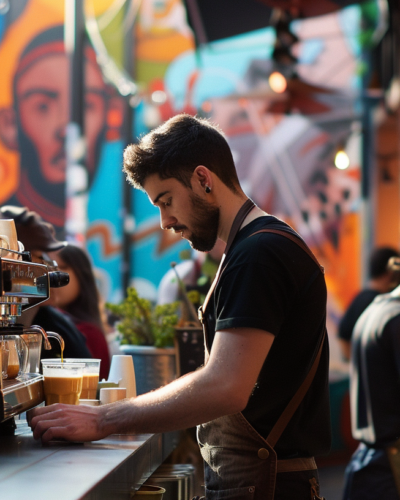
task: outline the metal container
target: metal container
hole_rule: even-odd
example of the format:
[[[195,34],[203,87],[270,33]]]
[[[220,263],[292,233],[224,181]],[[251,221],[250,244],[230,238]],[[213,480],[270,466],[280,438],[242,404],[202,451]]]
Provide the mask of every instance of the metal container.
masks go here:
[[[190,500],[187,496],[187,477],[183,474],[170,474],[169,476],[165,475],[160,477],[152,475],[145,484],[150,485],[161,487],[165,489],[165,492],[163,496],[163,500]]]
[[[163,487],[167,490],[164,496],[164,500],[172,499],[189,500],[193,497],[195,467],[190,464],[162,464],[153,474],[148,481],[149,484],[153,484],[163,485],[163,481],[166,481]]]

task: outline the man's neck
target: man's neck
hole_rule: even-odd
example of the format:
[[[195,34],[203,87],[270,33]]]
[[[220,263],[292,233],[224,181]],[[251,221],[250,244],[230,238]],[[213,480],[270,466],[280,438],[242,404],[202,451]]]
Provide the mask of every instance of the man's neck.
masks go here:
[[[224,205],[226,206],[221,206],[221,223],[220,221],[221,232],[219,236],[223,241],[227,242],[231,228],[233,224],[235,218],[240,209],[248,198],[242,192],[242,196],[232,196],[230,200]],[[267,215],[264,211],[259,208],[260,207],[255,206],[248,214],[242,224],[240,228],[241,229],[257,218]],[[225,211],[223,210],[225,207]]]
[[[258,207],[256,205],[247,216],[243,222],[240,229],[241,229],[250,223],[254,220],[260,217],[262,217],[268,215],[268,214]]]

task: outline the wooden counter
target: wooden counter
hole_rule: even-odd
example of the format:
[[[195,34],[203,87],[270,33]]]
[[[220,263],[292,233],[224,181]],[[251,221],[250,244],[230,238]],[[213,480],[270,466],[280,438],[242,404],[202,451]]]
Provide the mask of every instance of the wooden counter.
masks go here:
[[[102,440],[83,444],[57,443],[45,446],[33,439],[31,431],[23,419],[17,422],[16,435],[11,437],[0,437],[0,498],[6,500],[115,500],[131,498],[130,492],[138,488],[145,481],[176,447],[180,434],[176,433],[136,435],[114,435]]]

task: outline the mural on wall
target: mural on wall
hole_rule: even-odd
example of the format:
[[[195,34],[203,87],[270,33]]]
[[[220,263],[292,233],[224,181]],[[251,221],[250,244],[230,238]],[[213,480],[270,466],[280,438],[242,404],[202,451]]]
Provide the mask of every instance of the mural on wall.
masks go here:
[[[61,236],[65,222],[65,181],[66,169],[65,136],[69,115],[69,65],[64,46],[64,32],[62,12],[52,9],[41,11],[48,16],[47,27],[43,22],[41,30],[27,29],[38,16],[28,11],[40,8],[39,2],[29,2],[21,16],[7,29],[1,45],[0,60],[8,60],[8,79],[3,75],[2,81],[4,86],[0,106],[0,140],[6,153],[1,162],[14,189],[4,190],[1,194],[2,203],[28,206],[54,225]],[[86,162],[90,187],[95,177],[102,145],[106,137],[108,125],[108,114],[118,106],[115,90],[104,82],[93,48],[87,45],[85,49],[85,132],[87,149]],[[11,62],[10,49],[12,45],[15,57]]]
[[[65,136],[69,110],[69,67],[64,45],[64,1],[54,2],[50,0],[15,0],[7,13],[0,14],[0,59],[2,67],[0,86],[0,203],[28,206],[54,225],[60,238],[66,237],[64,231],[66,206],[65,191],[66,163]],[[104,77],[94,48],[87,42],[85,49],[85,112],[86,164],[89,180],[87,247],[91,254],[98,273],[103,295],[109,300],[118,300],[123,294],[121,287],[122,218],[123,176],[121,170],[123,146],[121,135],[124,103],[115,88]],[[173,1],[160,10],[160,5],[144,4],[138,25],[138,57],[141,63],[136,70],[145,96],[147,85],[153,85],[154,75],[160,83],[169,63],[179,52],[193,46],[180,1]],[[145,293],[154,298],[157,285],[172,259],[177,261],[180,249],[188,247],[183,241],[176,245],[176,236],[161,234],[156,213],[152,211],[150,227],[147,221],[141,226],[142,219],[147,219],[151,209],[147,201],[140,202],[140,192],[134,206],[137,229],[132,235],[133,261],[139,270],[136,284],[146,288]],[[102,21],[115,2],[111,0],[86,1],[86,6]],[[145,106],[141,103],[136,110],[136,133],[148,131],[141,114]],[[111,43],[111,57],[118,61],[122,48],[118,43]],[[154,43],[164,47],[164,53],[152,61],[153,57]],[[149,246],[154,257],[155,263],[148,266]],[[141,271],[147,268],[151,271],[140,280]],[[107,24],[102,31],[107,34]],[[123,18],[123,10],[117,14]]]
[[[120,65],[123,51],[116,35],[129,27],[129,21],[135,26],[134,58],[134,78],[140,90],[140,97],[134,103],[134,135],[139,136],[180,111],[208,116],[222,127],[233,150],[241,181],[247,193],[264,209],[284,219],[297,228],[324,264],[329,291],[331,331],[335,331],[335,322],[359,286],[359,205],[359,137],[357,107],[360,7],[354,6],[323,16],[292,22],[292,28],[300,41],[292,47],[297,58],[296,79],[289,80],[287,90],[279,97],[265,84],[274,68],[272,57],[275,33],[271,27],[212,43],[196,48],[181,0],[145,0],[131,4],[140,8],[127,16],[112,0],[86,2],[96,9],[97,21],[111,56]],[[68,105],[67,62],[62,45],[64,3],[47,0],[14,0],[10,13],[0,16],[0,59],[2,70],[0,87],[0,204],[11,202],[29,206],[62,230],[65,214],[65,161],[64,138]],[[123,100],[104,77],[96,59],[96,47],[85,48],[87,165],[90,177],[87,246],[99,274],[103,294],[108,301],[121,298],[121,265],[123,212],[122,199],[124,179],[121,172],[123,145],[121,134]],[[151,298],[155,298],[157,286],[172,261],[177,261],[181,251],[189,249],[188,243],[160,230],[158,212],[149,203],[144,193],[134,191],[133,195],[131,236],[132,282]],[[345,146],[351,162],[348,170],[338,170],[332,161],[339,145]]]

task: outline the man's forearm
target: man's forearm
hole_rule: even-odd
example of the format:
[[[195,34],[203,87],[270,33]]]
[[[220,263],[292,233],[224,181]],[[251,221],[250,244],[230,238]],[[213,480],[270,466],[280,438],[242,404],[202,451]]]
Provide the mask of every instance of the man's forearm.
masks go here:
[[[241,411],[233,397],[229,397],[222,381],[218,383],[210,377],[205,369],[200,369],[181,378],[157,390],[120,403],[102,407],[100,425],[107,434],[132,431],[139,433],[149,433],[162,432],[192,427],[201,423],[207,422],[220,416]]]
[[[235,329],[231,331],[217,332],[214,341],[213,350],[206,366],[179,379],[155,391],[124,401],[98,407],[89,407],[57,404],[31,410],[29,414],[29,420],[35,439],[41,438],[44,443],[60,438],[78,442],[98,440],[114,433],[132,432],[139,433],[154,433],[193,427],[198,424],[208,422],[221,416],[239,412],[246,406],[274,338],[272,334],[259,329]]]

